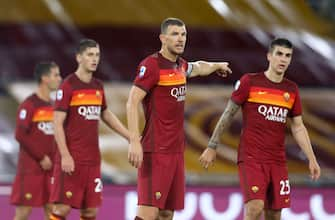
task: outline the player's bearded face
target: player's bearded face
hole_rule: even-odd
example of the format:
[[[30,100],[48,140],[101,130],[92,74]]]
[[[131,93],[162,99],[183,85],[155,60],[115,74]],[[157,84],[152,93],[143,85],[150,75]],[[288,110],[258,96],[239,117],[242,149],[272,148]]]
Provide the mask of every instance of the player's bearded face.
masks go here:
[[[100,51],[99,47],[90,47],[88,48],[80,54],[77,55],[77,60],[79,64],[84,70],[88,72],[92,72],[96,71],[97,68],[100,60]]]
[[[292,49],[280,46],[275,46],[271,53],[268,53],[268,60],[270,64],[271,69],[276,73],[279,75],[284,74],[288,67],[290,63],[292,58],[292,54],[293,50]]]
[[[164,42],[168,51],[172,54],[177,55],[181,55],[184,51],[185,46],[186,42],[186,30],[185,26],[169,25],[171,26],[168,26],[165,36],[165,42]]]

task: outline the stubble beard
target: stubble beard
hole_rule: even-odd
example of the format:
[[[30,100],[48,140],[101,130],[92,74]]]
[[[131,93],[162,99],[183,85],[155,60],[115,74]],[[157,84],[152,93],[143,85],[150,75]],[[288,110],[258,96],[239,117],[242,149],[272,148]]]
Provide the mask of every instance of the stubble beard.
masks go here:
[[[183,54],[184,50],[184,48],[182,52],[178,52],[175,50],[173,49],[175,48],[167,48],[170,54],[171,53],[173,55],[177,56],[181,56]]]

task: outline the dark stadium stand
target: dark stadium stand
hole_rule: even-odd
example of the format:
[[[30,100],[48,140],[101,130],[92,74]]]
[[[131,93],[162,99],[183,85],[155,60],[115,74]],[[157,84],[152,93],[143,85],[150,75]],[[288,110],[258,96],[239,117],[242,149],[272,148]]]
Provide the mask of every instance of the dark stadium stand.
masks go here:
[[[103,52],[103,61],[100,67],[99,77],[107,80],[130,81],[137,64],[141,59],[159,48],[159,23],[165,16],[176,16],[184,19],[188,26],[189,40],[185,55],[187,59],[229,60],[235,74],[225,82],[232,83],[247,71],[255,72],[265,69],[265,55],[270,39],[275,36],[284,36],[290,38],[296,46],[295,55],[292,65],[289,70],[288,77],[294,80],[302,86],[324,86],[331,87],[335,85],[334,71],[335,67],[329,56],[334,53],[334,30],[332,26],[314,15],[303,0],[287,2],[285,4],[260,2],[256,4],[250,4],[245,1],[225,1],[227,6],[234,15],[219,14],[220,7],[200,1],[143,1],[139,4],[120,1],[95,1],[94,7],[100,13],[90,13],[89,1],[72,1],[58,0],[51,4],[46,1],[28,1],[21,3],[17,1],[4,3],[0,12],[0,56],[2,61],[0,65],[0,72],[7,80],[14,79],[31,79],[31,72],[36,61],[52,59],[59,63],[64,75],[72,71],[75,65],[73,57],[74,47],[78,40],[84,36],[94,38],[101,44]],[[219,78],[211,77],[205,80],[191,80],[199,83],[215,83]],[[322,43],[323,48],[316,48],[312,46],[316,43]],[[189,10],[187,14],[180,12],[179,7]],[[202,8],[201,13],[197,13],[197,8]],[[145,16],[150,10],[150,17]]]

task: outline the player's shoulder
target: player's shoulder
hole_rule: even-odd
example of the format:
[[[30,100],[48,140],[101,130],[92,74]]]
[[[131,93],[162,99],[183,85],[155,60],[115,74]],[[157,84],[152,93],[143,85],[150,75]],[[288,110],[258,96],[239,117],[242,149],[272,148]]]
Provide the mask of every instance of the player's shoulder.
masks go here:
[[[297,86],[297,85],[298,84],[293,81],[285,77],[283,79],[284,84],[285,83],[286,83],[290,85]]]
[[[182,57],[178,57],[178,62],[181,64],[185,64],[189,62],[184,58]]]
[[[62,83],[63,87],[65,85],[70,85],[70,86],[76,83],[76,77],[74,73],[70,73],[72,74],[67,75],[64,79]]]
[[[93,77],[92,79],[92,83],[91,81],[92,85],[93,85],[97,87],[103,87],[103,81],[97,78]]]
[[[24,104],[22,103],[27,104],[32,104],[36,102],[38,98],[36,94],[34,93],[31,94],[21,103]]]
[[[283,80],[283,84],[284,84],[288,87],[295,88],[293,89],[298,89],[298,87],[297,83],[294,82],[294,81],[287,79],[289,78],[284,77]]]
[[[239,81],[243,81],[243,82],[252,80],[258,77],[259,74],[257,73],[243,73],[245,74],[241,74],[243,75],[241,76]]]
[[[254,72],[252,73],[246,73],[242,76],[252,79],[262,78],[264,75],[264,73],[262,72]]]
[[[23,100],[20,105],[19,108],[26,108],[33,107],[35,105],[37,97],[35,93],[34,93],[30,95]]]
[[[159,55],[157,51],[156,53],[150,54],[150,55],[146,57],[141,61],[139,66],[147,66],[145,67],[150,66],[148,67],[153,66],[158,66],[159,59]]]

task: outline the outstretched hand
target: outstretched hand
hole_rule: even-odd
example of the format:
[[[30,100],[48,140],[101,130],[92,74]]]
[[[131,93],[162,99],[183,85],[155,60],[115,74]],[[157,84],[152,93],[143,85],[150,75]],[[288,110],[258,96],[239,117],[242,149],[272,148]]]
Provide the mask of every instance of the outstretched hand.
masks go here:
[[[227,77],[230,73],[231,75],[232,71],[229,67],[229,63],[227,62],[220,62],[222,63],[218,63],[218,67],[220,67],[216,70],[216,74],[217,74],[222,77]]]

